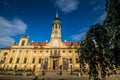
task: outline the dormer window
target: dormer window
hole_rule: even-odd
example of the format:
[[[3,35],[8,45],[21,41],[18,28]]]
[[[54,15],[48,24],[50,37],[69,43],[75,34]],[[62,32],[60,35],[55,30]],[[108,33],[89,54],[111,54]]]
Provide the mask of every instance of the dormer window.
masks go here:
[[[25,40],[23,40],[21,44],[21,46],[24,46],[25,44]]]

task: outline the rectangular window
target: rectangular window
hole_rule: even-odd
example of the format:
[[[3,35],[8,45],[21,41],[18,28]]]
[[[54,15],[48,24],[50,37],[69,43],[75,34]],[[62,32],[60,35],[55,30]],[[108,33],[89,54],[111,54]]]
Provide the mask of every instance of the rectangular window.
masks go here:
[[[72,63],[72,58],[70,58],[70,63]]]
[[[17,58],[16,63],[19,63],[20,58]]]
[[[37,63],[41,63],[41,58],[39,58],[39,62]]]
[[[79,63],[79,59],[77,57],[76,59],[76,63]]]
[[[9,64],[10,63],[12,63],[13,58],[10,58]]]
[[[15,71],[17,69],[17,65],[15,65],[14,68]]]
[[[35,63],[35,58],[33,58],[32,63]]]
[[[28,62],[27,61],[27,58],[24,58],[24,63]]]

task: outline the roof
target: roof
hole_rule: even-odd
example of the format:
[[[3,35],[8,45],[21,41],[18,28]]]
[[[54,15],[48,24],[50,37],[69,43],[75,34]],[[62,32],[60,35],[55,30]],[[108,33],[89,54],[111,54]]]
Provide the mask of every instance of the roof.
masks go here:
[[[63,42],[66,46],[70,47],[74,46],[73,47],[77,48],[80,44],[80,42]]]
[[[51,23],[54,24],[60,24],[62,23],[58,20],[55,20]]]
[[[4,49],[11,49],[11,46],[7,46],[9,47],[1,48]]]
[[[39,46],[43,47],[44,45],[45,47],[48,42],[33,42],[29,44],[31,44],[31,45],[37,48]]]
[[[46,46],[46,44],[50,43],[48,42],[33,42],[29,43],[30,46],[34,46],[34,48],[38,48],[39,45],[40,48],[44,48],[42,47]],[[63,44],[64,44],[69,48],[73,48],[71,47],[77,48],[78,48],[78,47],[80,44],[80,42],[63,42]],[[1,49],[11,49],[13,47],[9,46],[7,47]]]

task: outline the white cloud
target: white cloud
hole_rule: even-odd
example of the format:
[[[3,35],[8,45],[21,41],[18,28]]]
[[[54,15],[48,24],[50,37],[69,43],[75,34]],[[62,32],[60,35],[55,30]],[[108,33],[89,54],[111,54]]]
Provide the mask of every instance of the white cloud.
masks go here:
[[[79,0],[56,0],[55,5],[56,3],[56,6],[60,8],[63,12],[68,13],[73,11],[77,9],[78,8]]]
[[[4,47],[5,45],[5,47],[11,44],[11,42],[14,42],[14,39],[8,36],[4,36],[6,37],[1,37],[0,40],[0,47]]]
[[[97,21],[101,23],[104,21],[107,15],[107,12],[105,10],[101,16],[99,16]]]
[[[0,47],[2,47],[10,45],[10,43],[14,41],[14,39],[12,37],[17,35],[24,34],[27,28],[27,25],[21,20],[16,18],[12,20],[11,21],[4,18],[0,16]]]
[[[96,6],[94,6],[93,9],[95,11],[100,10],[104,10],[104,6],[100,5]]]
[[[85,28],[81,29],[78,33],[76,33],[71,36],[72,40],[76,41],[80,41],[84,36],[89,28]]]

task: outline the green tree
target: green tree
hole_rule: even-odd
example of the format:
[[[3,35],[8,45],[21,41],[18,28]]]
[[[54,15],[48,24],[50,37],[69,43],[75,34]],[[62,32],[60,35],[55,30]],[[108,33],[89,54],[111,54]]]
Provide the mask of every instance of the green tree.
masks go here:
[[[104,25],[107,30],[108,37],[109,39],[109,43],[108,41],[109,45],[109,46],[107,50],[108,50],[108,53],[111,53],[111,62],[113,62],[116,66],[120,66],[120,62],[119,64],[120,60],[120,45],[119,47],[120,43],[120,36],[119,38],[120,34],[120,0],[106,0],[106,6],[107,16],[105,20],[103,25]]]
[[[86,36],[85,40],[81,43],[81,47],[80,49],[81,53],[80,60],[84,61],[89,64],[89,70],[90,70],[89,72],[90,76],[94,78],[95,80],[102,76],[104,78],[106,74],[106,70],[107,70],[110,64],[109,59],[108,61],[109,57],[109,54],[104,54],[107,52],[105,51],[108,45],[108,41],[109,39],[107,37],[107,31],[102,25],[98,24],[95,25],[93,25],[87,33]],[[100,76],[98,75],[103,74]]]
[[[91,27],[85,36],[84,40],[81,43],[80,51],[81,53],[80,58],[80,62],[84,67],[84,63],[88,63],[89,65],[89,74],[91,78],[92,76],[94,80],[98,80],[101,78],[99,77],[105,78],[106,74],[109,73],[109,69],[112,69],[113,66],[117,67],[120,66],[120,35],[120,0],[106,0],[106,8],[107,16],[105,20],[104,19],[102,26],[101,24],[97,24],[92,26]]]

